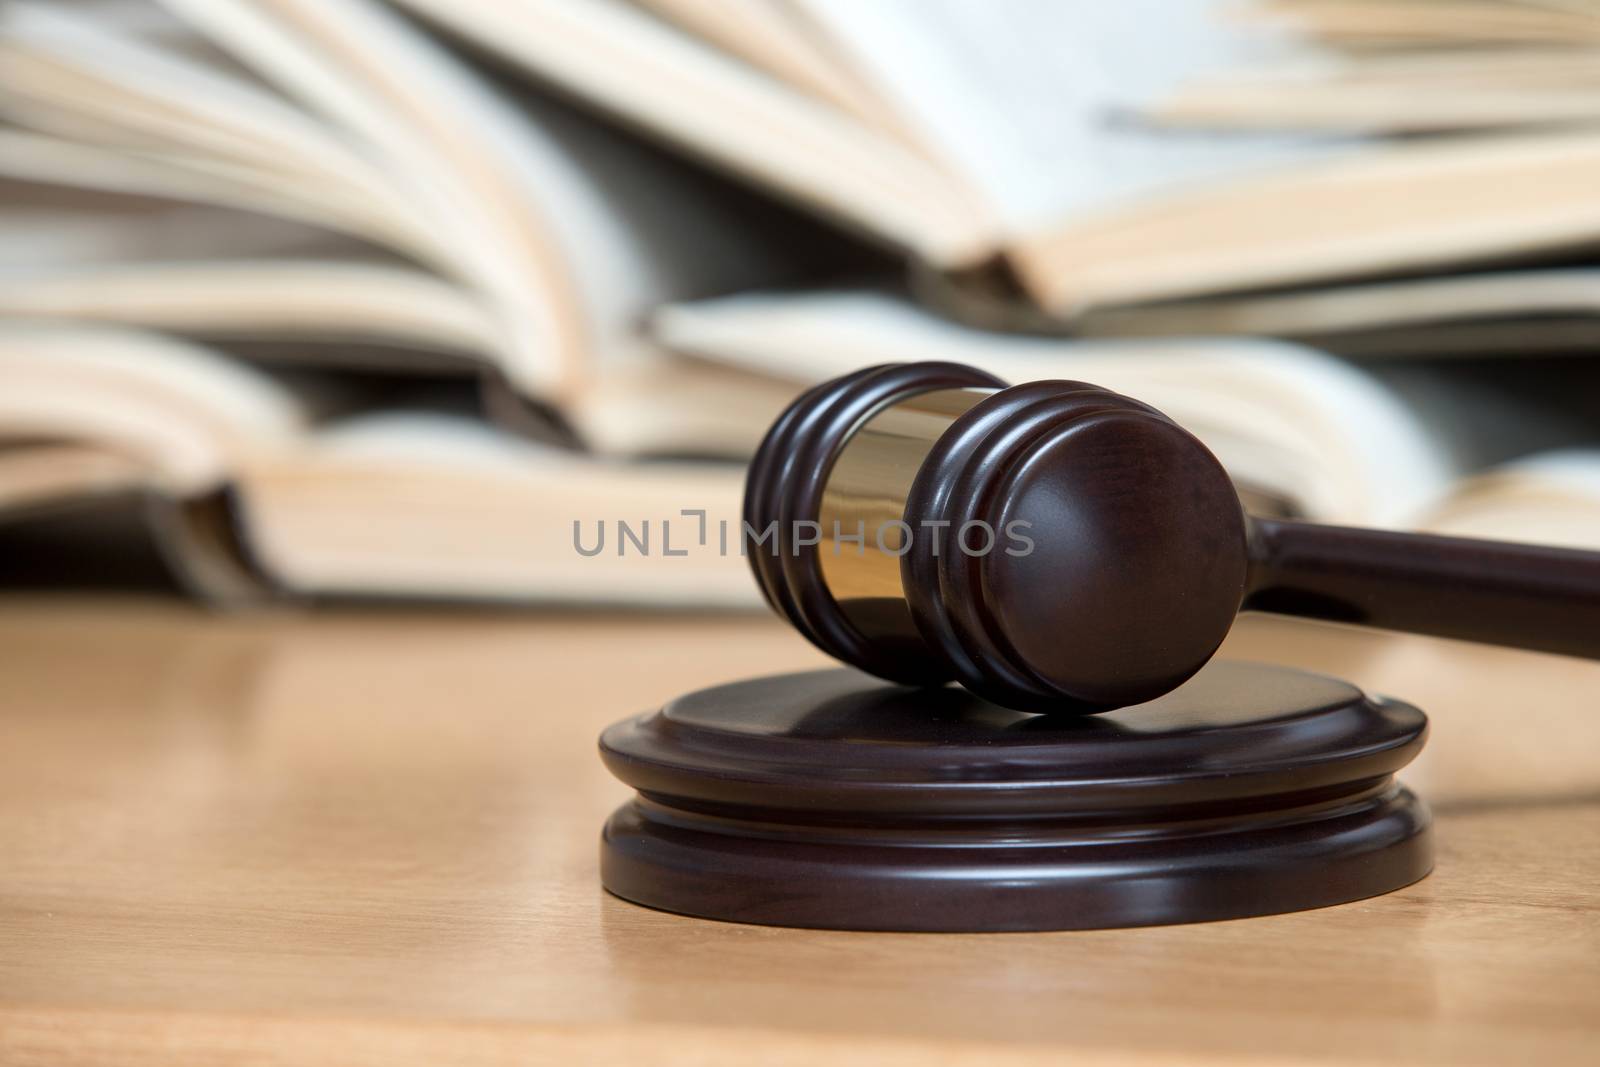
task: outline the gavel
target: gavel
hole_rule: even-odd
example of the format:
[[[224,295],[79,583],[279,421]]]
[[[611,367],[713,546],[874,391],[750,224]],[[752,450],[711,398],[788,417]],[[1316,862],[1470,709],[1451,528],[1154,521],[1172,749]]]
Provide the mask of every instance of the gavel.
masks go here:
[[[1330,526],[1246,515],[1229,475],[1201,441],[1157,410],[1127,396],[1078,381],[1040,381],[1014,386],[963,364],[924,362],[874,366],[815,387],[795,400],[769,431],[750,466],[744,504],[745,550],[767,601],[824,652],[875,676],[913,686],[959,683],[988,700],[1023,711],[1088,714],[1151,700],[1179,686],[1214,656],[1240,610],[1253,610],[1600,659],[1600,552]]]

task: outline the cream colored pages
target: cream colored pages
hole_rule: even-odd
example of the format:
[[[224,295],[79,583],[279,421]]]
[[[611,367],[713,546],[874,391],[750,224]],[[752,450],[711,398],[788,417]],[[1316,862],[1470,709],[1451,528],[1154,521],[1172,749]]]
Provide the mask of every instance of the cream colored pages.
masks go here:
[[[10,179],[107,194],[137,196],[220,206],[290,219],[300,224],[376,238],[328,203],[262,174],[259,170],[220,159],[147,151],[135,153],[123,148],[0,126],[0,175]]]
[[[1164,109],[1217,72],[1305,57],[1311,46],[1274,30],[1272,20],[1233,20],[1212,0],[1145,0],[1111,5],[1085,0],[1016,5],[998,19],[989,7],[917,0],[797,0],[948,167],[972,183],[1005,226],[1007,252],[1031,298],[1050,312],[1064,317],[1107,306],[1582,247],[1600,235],[1592,189],[1600,184],[1600,132],[1585,130],[1464,138],[1425,144],[1365,140],[1357,127],[1318,120],[1179,129],[1163,123]],[[1510,29],[1583,22],[1583,16],[1529,14],[1516,5],[1479,4],[1459,9]],[[1600,117],[1594,86],[1580,85],[1549,105],[1562,120]],[[1436,4],[1399,4],[1418,25],[1442,17]],[[1474,106],[1470,93],[1436,92],[1462,110]],[[1516,97],[1501,118],[1528,104]],[[1153,24],[1160,32],[1129,32]],[[1422,108],[1422,93],[1406,99]]]
[[[299,449],[256,456],[238,471],[247,534],[253,554],[276,579],[302,593],[687,606],[756,607],[760,601],[738,547],[743,470],[735,464],[616,464],[535,446],[474,422],[433,415],[388,414],[344,425],[308,441]]]
[[[1293,335],[1331,334],[1359,330],[1425,326],[1429,324],[1527,318],[1600,317],[1600,270],[1582,267],[1473,274],[1325,287],[1313,290],[1274,295],[1197,300],[1166,306],[1128,307],[1084,315],[1075,325],[1077,332],[1091,334],[1210,334]]]
[[[207,182],[243,184],[251,196],[241,206],[286,213],[387,244],[430,262],[448,264],[452,256],[378,167],[325,126],[256,85],[197,60],[113,34],[104,27],[49,4],[23,0],[0,12],[0,88],[12,116],[49,132],[118,151],[135,163],[146,156],[193,174],[204,196]],[[233,202],[224,187],[213,198]]]
[[[1524,541],[1600,551],[1600,449],[1574,449],[1540,454],[1500,466],[1465,481],[1424,519],[1428,529],[1449,535]]]
[[[570,402],[610,370],[657,358],[636,330],[639,317],[658,301],[705,287],[726,288],[734,278],[770,277],[775,265],[764,244],[729,221],[713,194],[656,163],[634,145],[537,99],[508,100],[482,75],[385,6],[366,0],[302,3],[297,0],[167,0],[381,162],[456,256],[455,276],[481,300],[506,336],[499,346],[503,371],[521,392],[550,402]]]
[[[403,6],[526,68],[537,77],[644,127],[702,157],[842,219],[856,227],[938,264],[957,265],[974,261],[996,250],[998,233],[990,214],[964,182],[897,140],[618,0],[398,0]]]
[[[264,257],[347,255],[363,248],[358,242],[344,241],[323,230],[210,205],[159,203],[94,190],[31,186],[0,180],[0,268],[8,280],[23,276],[54,276],[90,267],[133,262],[153,264],[211,259],[244,253]]]
[[[1312,281],[1384,270],[1419,270],[1479,259],[1530,254],[1580,246],[1600,238],[1600,132],[1564,131],[1550,134],[1457,139],[1355,152],[1345,157],[1177,192],[1045,232],[1017,235],[1010,255],[1030,292],[1045,308],[1067,316],[1101,306]]]
[[[503,366],[502,335],[473,295],[432,276],[406,268],[372,264],[285,258],[231,261],[104,262],[8,271],[0,293],[0,315],[135,327],[224,339],[308,341],[294,358],[338,360],[337,342],[373,343],[466,357],[488,367]],[[659,357],[609,369],[562,410],[587,445],[605,455],[747,456],[794,393],[794,385],[772,377],[689,360]]]
[[[1415,46],[1429,47],[1518,43],[1537,44],[1567,44],[1600,42],[1600,23],[1589,0],[1365,0],[1254,0],[1240,8],[1241,14],[1274,20],[1300,33],[1350,48],[1375,49]]]
[[[132,460],[149,472],[148,485],[172,496],[196,495],[218,487],[246,455],[284,447],[304,431],[304,412],[294,398],[263,375],[205,349],[156,334],[106,327],[17,321],[0,324],[0,438],[73,442],[101,448]]]
[[[755,450],[767,430],[797,393],[793,378],[700,360],[682,359],[642,367],[633,372],[609,374],[564,412],[586,442],[608,455],[686,454],[747,459]]]
[[[500,360],[502,337],[483,308],[464,292],[430,275],[400,267],[318,260],[263,260],[101,264],[13,274],[0,289],[0,314],[104,322],[203,335],[371,341],[470,355],[489,363]]]
[[[1162,99],[1186,78],[1235,61],[1249,42],[1219,14],[1218,0],[1032,0],[1002,5],[925,0],[792,0],[948,169],[973,185],[1010,235],[1031,234],[1198,181],[1210,181],[1304,156],[1316,146],[1304,138],[1252,135],[1172,134],[1152,128],[1139,115],[1151,101]]]
[[[423,342],[468,343],[520,391],[539,399],[571,402],[607,375],[631,376],[661,359],[637,324],[659,302],[784,276],[783,251],[728,214],[716,191],[629,141],[542,101],[505,101],[483,76],[384,7],[362,0],[312,5],[241,0],[195,5],[172,5],[302,102],[300,107],[236,73],[147,44],[114,38],[95,24],[39,3],[23,3],[0,23],[0,44],[13,60],[1,80],[34,120],[63,138],[11,134],[0,165],[25,178],[203,200],[285,215],[381,243],[439,272],[438,284],[400,273],[380,276],[361,264],[220,263],[211,278],[203,265],[171,265],[140,281],[131,264],[88,279],[106,288],[88,293],[76,278],[23,269],[9,307],[180,328],[190,324],[300,336],[329,325],[336,298],[351,301],[338,337],[369,328],[382,340],[415,325]],[[201,287],[186,310],[178,286],[193,281]]]
[[[144,489],[150,479],[150,471],[135,458],[91,444],[75,443],[48,443],[8,444],[0,437],[0,517],[12,516],[35,508],[100,496]]]
[[[898,117],[812,30],[785,0],[637,0],[641,5],[727,53],[744,60],[800,90],[886,133],[898,129]]]
[[[510,369],[518,384],[538,394],[571,389],[581,374],[587,332],[559,242],[526,183],[533,133],[459,63],[385,9],[364,0],[329,0],[312,4],[263,0],[164,0],[167,5],[328,121],[390,176],[427,226],[448,237],[461,273],[494,304],[515,360]],[[582,183],[568,181],[577,195]]]
[[[1183,85],[1148,109],[1149,117],[1162,125],[1207,129],[1291,129],[1365,133],[1411,133],[1600,121],[1600,47],[1575,47],[1569,42],[1539,47],[1502,41],[1471,48],[1337,53],[1320,52],[1290,61],[1266,63],[1205,77]]]
[[[1399,400],[1361,372],[1308,348],[1243,338],[1084,342],[985,333],[948,322],[904,301],[873,292],[838,291],[809,294],[756,294],[666,308],[655,319],[660,337],[679,350],[802,383],[817,382],[871,364],[893,361],[947,360],[975,365],[1013,382],[1045,378],[1084,380],[1124,392],[1160,408],[1203,438],[1243,486],[1293,504],[1298,512],[1324,521],[1406,526],[1442,493],[1454,474],[1442,451]]]
[[[569,401],[610,370],[655,358],[638,334],[637,319],[662,299],[773,275],[772,253],[746,229],[728,220],[714,193],[653,161],[633,144],[536,97],[509,99],[479,72],[376,0],[251,0],[238,6],[256,10],[309,50],[357,84],[367,105],[359,109],[318,89],[317,106],[337,105],[340,122],[378,147],[409,175],[438,181],[463,227],[449,230],[449,241],[484,264],[470,279],[510,332],[507,374],[525,393],[558,402]],[[562,365],[554,382],[541,383],[543,371],[524,360],[523,341],[533,344],[540,298],[547,300],[576,334],[563,342],[578,346],[570,353],[546,349],[530,356],[547,368],[553,358]],[[233,46],[248,55],[255,45],[234,35]],[[280,65],[279,77],[296,72]]]
[[[734,463],[623,463],[537,445],[477,421],[438,415],[392,414],[359,419],[309,434],[302,405],[268,378],[202,347],[126,328],[9,320],[0,330],[0,508],[7,512],[129,488],[184,502],[201,500],[230,485],[242,501],[237,530],[251,556],[274,581],[296,592],[526,601],[754,607],[757,598],[739,550],[743,467]],[[186,568],[208,563],[196,545]]]

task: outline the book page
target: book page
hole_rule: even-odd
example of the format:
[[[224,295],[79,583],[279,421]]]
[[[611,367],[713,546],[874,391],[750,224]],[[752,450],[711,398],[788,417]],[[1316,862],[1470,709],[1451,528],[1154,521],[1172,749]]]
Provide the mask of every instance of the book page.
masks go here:
[[[469,355],[483,362],[504,361],[503,338],[488,310],[469,293],[434,276],[406,267],[322,259],[283,258],[86,264],[63,269],[16,269],[0,288],[0,315],[33,316],[111,323],[214,337],[365,341]]]
[[[67,10],[24,1],[0,22],[7,88],[35,125],[61,135],[54,142],[23,134],[1,164],[32,180],[110,184],[120,190],[208,200],[280,214],[357,234],[431,268],[462,291],[455,304],[478,304],[467,340],[528,396],[569,401],[597,376],[659,357],[636,324],[658,302],[782,277],[791,269],[780,241],[769,241],[691,172],[544,99],[509,95],[404,21],[365,0],[309,6],[223,2],[194,6],[170,0],[266,81],[134,39],[122,40]],[[81,295],[114,318],[155,325],[181,318],[282,323],[325,298],[309,291],[307,270],[258,265],[227,268],[202,285],[222,302],[182,313],[171,289],[121,276],[114,292]],[[12,302],[69,305],[70,278],[35,278]],[[342,336],[364,319],[386,337],[395,330],[372,317],[382,299],[366,287]],[[255,270],[264,289],[247,299],[240,288],[239,269]],[[442,328],[461,341],[462,315],[451,310]],[[300,294],[273,313],[267,292],[289,292]],[[433,292],[415,310],[437,309],[450,295]],[[346,270],[335,288],[357,284]],[[426,282],[402,278],[408,293]],[[389,319],[416,320],[403,310]],[[137,290],[145,310],[129,302]]]
[[[781,275],[787,268],[780,251],[730,213],[713,190],[624,137],[578,117],[550,100],[504,90],[405,19],[371,0],[260,0],[168,0],[323,119],[384,170],[450,256],[448,273],[472,291],[504,335],[494,347],[503,371],[526,396],[571,404],[605,374],[659,357],[636,327],[647,308],[669,299]]]
[[[131,39],[118,38],[98,24],[48,4],[19,0],[0,17],[0,80],[11,116],[39,130],[114,149],[134,158],[152,156],[192,170],[231,173],[256,188],[309,207],[314,216],[434,262],[450,259],[377,167],[337,135],[266,88],[210,64]]]
[[[885,134],[630,5],[612,0],[400,0],[403,6],[512,61],[544,81],[718,165],[829,214],[862,231],[939,264],[971,263],[995,252],[998,236],[990,211],[959,178],[892,135]]]
[[[1600,218],[1592,192],[1600,183],[1600,134],[1590,127],[1550,132],[1403,141],[1311,165],[1296,164],[1215,184],[1198,184],[1168,194],[1158,203],[1131,205],[1048,232],[1018,237],[1009,249],[1011,261],[1040,305],[1066,316],[1102,306],[1307,283],[1366,274],[1445,269],[1580,249],[1600,239]]]
[[[1502,39],[1470,49],[1405,49],[1332,53],[1308,48],[1305,55],[1202,76],[1153,106],[1152,116],[1163,125],[1211,129],[1290,129],[1396,134],[1458,130],[1488,130],[1595,120],[1600,114],[1600,86],[1594,77],[1600,49],[1577,47],[1570,41],[1537,47]]]
[[[1091,311],[1075,323],[1075,332],[1085,334],[1196,334],[1207,333],[1316,336],[1367,330],[1427,327],[1444,323],[1549,318],[1600,318],[1600,269],[1579,266],[1455,275],[1330,286],[1288,293],[1229,297]]]
[[[452,597],[491,600],[756,608],[760,599],[738,547],[743,468],[735,464],[621,464],[535,445],[476,422],[420,413],[392,412],[328,428],[296,450],[259,455],[238,473],[243,513],[257,557],[268,572],[289,587],[304,592],[364,595]],[[626,523],[640,544],[619,541],[618,523]],[[376,542],[370,534],[375,523],[387,532]]]
[[[558,241],[526,183],[539,138],[471,72],[393,13],[365,0],[330,0],[312,5],[285,0],[164,0],[173,9],[318,115],[381,167],[429,228],[451,235],[450,246],[458,270],[498,308],[516,358],[507,371],[526,389],[539,393],[573,387],[582,369],[585,329]],[[551,186],[579,190],[556,153],[546,153]]]
[[[675,25],[736,57],[886,133],[898,130],[897,117],[857,75],[833,53],[782,0],[634,0]]]
[[[216,488],[248,454],[285,448],[304,431],[308,413],[292,394],[264,375],[210,350],[161,335],[122,329],[40,321],[0,322],[0,373],[7,385],[0,393],[0,439],[73,441],[96,445],[132,459],[151,471],[151,485],[175,496],[195,495]]]
[[[372,256],[372,246],[287,220],[210,205],[169,202],[97,191],[10,181],[0,176],[0,275],[10,278],[71,271],[99,265],[201,260],[242,255],[263,257],[325,255],[354,259]]]
[[[78,442],[12,443],[0,441],[0,518],[8,520],[30,511],[59,503],[144,489],[151,473],[133,458],[93,444]]]
[[[1156,130],[1141,123],[1138,112],[1199,72],[1237,64],[1254,49],[1266,50],[1272,40],[1246,38],[1220,18],[1216,0],[1130,0],[1106,4],[1088,0],[1023,0],[1001,6],[945,0],[789,0],[819,26],[942,159],[975,184],[1013,233],[1059,224],[1162,189],[1305,156],[1316,147],[1308,138],[1257,134],[1224,136]]]
[[[1449,535],[1530,542],[1600,551],[1600,448],[1573,448],[1542,453],[1504,465],[1465,481],[1423,518],[1428,530]]]
[[[289,183],[267,177],[255,168],[220,159],[155,152],[132,153],[126,149],[81,141],[68,136],[54,136],[0,126],[0,175],[12,182],[54,186],[84,192],[153,199],[174,203],[221,206],[261,215],[288,219],[303,225],[383,242],[387,235],[370,230],[317,195],[309,199]],[[252,226],[244,233],[247,244],[260,229]]]

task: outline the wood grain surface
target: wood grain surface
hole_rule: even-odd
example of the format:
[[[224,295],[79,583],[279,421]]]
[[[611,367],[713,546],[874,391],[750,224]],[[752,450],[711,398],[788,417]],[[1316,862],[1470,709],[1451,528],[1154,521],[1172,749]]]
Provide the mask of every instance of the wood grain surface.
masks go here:
[[[593,746],[602,725],[691,687],[764,671],[820,665],[821,657],[774,620],[747,618],[358,610],[221,617],[170,601],[50,599],[0,600],[0,1064],[570,1063],[1116,1063],[1595,1063],[1600,1054],[1600,748],[1595,743],[1600,667],[1549,657],[1511,659],[1434,641],[1422,649],[1310,624],[1246,622],[1229,642],[1232,653],[1335,671],[1421,703],[1434,717],[1438,869],[1424,882],[1386,897],[1308,913],[1194,926],[1082,933],[989,935],[874,935],[725,925],[658,914],[606,897],[595,875],[598,826],[627,792],[602,771]]]

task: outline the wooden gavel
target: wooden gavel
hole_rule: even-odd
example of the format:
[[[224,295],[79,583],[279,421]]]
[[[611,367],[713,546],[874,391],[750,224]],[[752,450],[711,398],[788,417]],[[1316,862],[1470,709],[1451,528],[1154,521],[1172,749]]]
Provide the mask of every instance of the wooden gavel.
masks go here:
[[[1177,687],[1213,657],[1240,610],[1258,610],[1600,659],[1600,552],[1335,527],[1247,516],[1222,465],[1199,440],[1158,411],[1126,396],[1076,381],[1039,381],[1015,387],[959,364],[929,362],[875,366],[815,387],[792,404],[768,433],[750,468],[745,497],[745,548],[767,600],[820,649],[869,673],[904,684],[937,685],[954,679],[990,701],[1029,711],[1091,713],[1150,700]]]

